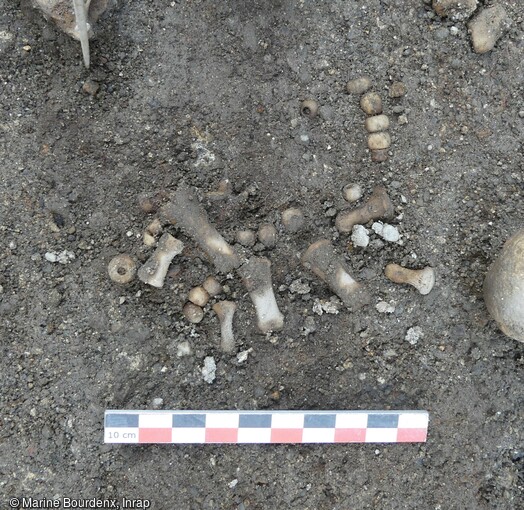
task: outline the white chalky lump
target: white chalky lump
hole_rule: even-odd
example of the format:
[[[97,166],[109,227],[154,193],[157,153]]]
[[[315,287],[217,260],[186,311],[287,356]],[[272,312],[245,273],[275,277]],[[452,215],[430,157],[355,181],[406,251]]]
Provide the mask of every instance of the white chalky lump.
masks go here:
[[[414,326],[416,327],[409,328],[406,334],[405,339],[406,341],[412,345],[416,345],[420,339],[424,336],[424,334],[420,326]]]
[[[355,246],[362,247],[364,248],[368,246],[370,241],[369,236],[369,231],[362,225],[353,225],[352,231],[351,240]]]
[[[202,375],[205,382],[212,384],[216,378],[216,362],[212,356],[207,356],[204,360],[204,365],[201,370]]]
[[[380,222],[375,222],[371,227],[374,232],[385,240],[389,242],[393,242],[398,243],[400,240],[400,234],[397,228],[389,224]]]
[[[59,252],[46,252],[44,256],[47,261],[53,263],[67,264],[76,258],[74,253],[66,250]]]

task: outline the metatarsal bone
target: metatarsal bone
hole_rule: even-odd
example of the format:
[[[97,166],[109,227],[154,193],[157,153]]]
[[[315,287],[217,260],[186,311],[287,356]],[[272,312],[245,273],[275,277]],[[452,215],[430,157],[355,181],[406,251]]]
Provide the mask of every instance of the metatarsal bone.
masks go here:
[[[163,287],[164,281],[172,259],[178,254],[182,252],[184,245],[181,241],[166,232],[160,239],[158,243],[158,247],[152,255],[138,271],[139,279],[143,282],[158,288]]]
[[[311,244],[302,257],[301,262],[305,267],[310,269],[325,282],[329,287],[343,302],[349,308],[357,309],[369,302],[369,295],[362,285],[353,279],[347,270],[343,259],[337,255],[331,243],[327,240],[321,240]]]
[[[161,216],[167,221],[179,227],[189,236],[195,240],[206,253],[219,272],[226,273],[236,268],[240,265],[240,260],[233,247],[229,245],[210,222],[206,213],[199,203],[194,189],[191,189],[186,186],[180,186],[174,193],[173,200],[166,204],[161,210]]]
[[[238,271],[255,307],[257,318],[257,324],[259,329],[262,333],[266,333],[282,329],[284,324],[284,318],[278,307],[273,290],[270,268],[271,264],[268,258],[262,257],[252,257],[245,264],[240,267]]]

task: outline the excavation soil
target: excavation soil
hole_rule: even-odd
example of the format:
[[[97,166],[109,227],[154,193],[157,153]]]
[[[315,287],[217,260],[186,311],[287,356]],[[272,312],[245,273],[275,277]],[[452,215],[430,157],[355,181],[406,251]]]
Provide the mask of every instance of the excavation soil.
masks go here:
[[[516,509],[524,507],[523,345],[504,336],[488,316],[482,297],[483,276],[506,239],[522,225],[523,48],[522,11],[518,0],[500,0],[514,22],[491,53],[480,56],[472,51],[465,23],[438,19],[427,4],[419,0],[296,2],[138,0],[124,3],[100,19],[92,45],[92,69],[83,69],[79,43],[65,36],[24,4],[0,0],[0,173],[0,333],[1,337],[0,508],[8,508],[10,498],[146,498],[155,509]],[[174,261],[163,289],[150,288],[138,281],[123,287],[107,278],[107,264],[115,254],[128,253],[143,263],[153,251],[142,244],[141,233],[155,216],[138,208],[139,193],[173,192],[181,182],[195,186],[214,226],[232,243],[237,230],[274,222],[280,238],[273,250],[257,245],[248,251],[270,258],[277,302],[285,317],[285,329],[268,337],[258,334],[253,306],[237,275],[219,275],[228,299],[238,302],[235,324],[237,352],[250,350],[246,361],[221,352],[219,324],[209,304],[201,324],[191,325],[181,314],[189,290],[216,271],[198,246],[173,225],[165,229],[185,242],[186,250]],[[160,397],[164,409],[427,409],[431,417],[426,444],[300,445],[109,445],[102,442],[105,409],[151,409]],[[385,186],[396,208],[393,223],[402,235],[400,244],[383,242],[372,230],[368,248],[356,248],[334,229],[334,214],[346,208],[341,188],[352,181],[362,185],[367,199],[376,185]],[[370,305],[350,313],[318,278],[300,265],[299,254],[320,238],[330,238],[354,275],[373,295]],[[344,92],[348,78],[368,74],[391,120],[392,153],[386,163],[371,163],[359,98]],[[385,280],[383,269],[390,261],[414,268],[434,266],[438,281],[429,296]],[[281,211],[290,206],[303,208],[308,226],[299,233],[286,233],[280,223]],[[216,202],[205,197],[226,177],[232,182],[232,194]],[[300,102],[308,97],[320,102],[318,117],[301,117]],[[200,371],[208,355],[217,361],[216,379],[209,385]],[[402,98],[389,98],[389,88],[399,80],[408,90]],[[380,299],[394,305],[394,313],[378,313]]]

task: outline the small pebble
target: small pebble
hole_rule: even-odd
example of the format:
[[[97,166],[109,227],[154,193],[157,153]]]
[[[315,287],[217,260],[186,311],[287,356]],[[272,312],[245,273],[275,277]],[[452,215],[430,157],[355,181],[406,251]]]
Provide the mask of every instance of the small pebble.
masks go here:
[[[377,150],[386,149],[390,147],[391,143],[391,139],[389,133],[385,132],[379,133],[371,133],[368,137],[368,145],[369,149],[373,150]]]
[[[371,86],[371,80],[367,77],[363,76],[363,77],[356,78],[351,80],[347,83],[346,88],[347,92],[351,94],[356,94],[360,95],[367,91]]]
[[[212,355],[204,358],[204,365],[201,370],[203,380],[209,384],[212,384],[216,378],[216,363]]]
[[[361,108],[366,114],[371,115],[377,115],[382,113],[382,102],[380,97],[377,93],[371,92],[366,94],[361,98],[360,103]]]
[[[345,200],[349,202],[355,202],[359,200],[362,196],[363,192],[362,187],[358,184],[351,183],[343,187],[343,195]]]
[[[351,240],[355,246],[362,247],[367,247],[369,243],[369,231],[362,225],[354,225],[352,229]]]
[[[392,84],[389,90],[389,97],[394,98],[398,98],[403,97],[406,93],[407,89],[405,84],[403,82],[397,81]]]
[[[471,34],[473,48],[476,53],[482,54],[491,51],[494,47],[496,43],[504,33],[509,26],[509,19],[503,6],[501,5],[495,5],[491,7],[483,9],[473,20],[469,22],[468,27]]]

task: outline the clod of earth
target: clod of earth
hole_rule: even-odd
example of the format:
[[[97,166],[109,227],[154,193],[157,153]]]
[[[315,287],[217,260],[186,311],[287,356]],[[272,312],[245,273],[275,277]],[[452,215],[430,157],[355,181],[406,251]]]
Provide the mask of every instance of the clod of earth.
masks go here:
[[[212,307],[219,319],[221,332],[221,348],[224,352],[231,353],[235,351],[235,340],[233,330],[233,319],[237,306],[234,302],[226,300],[215,303]]]
[[[327,240],[321,240],[311,244],[301,257],[303,266],[309,269],[324,281],[328,286],[342,301],[347,307],[355,310],[370,302],[370,298],[368,293],[364,287],[354,279],[350,275],[342,257],[337,254],[332,244]]]
[[[133,258],[127,254],[120,254],[111,259],[108,265],[108,273],[111,280],[120,284],[126,284],[131,282],[134,278],[136,274],[137,266]]]
[[[272,285],[271,270],[270,271],[271,264],[268,258],[262,257],[251,257],[248,261],[239,268],[238,271],[254,305],[256,311],[258,328],[264,334],[273,331],[277,331],[282,329],[284,324],[284,318],[278,307],[275,297]]]
[[[385,276],[391,281],[395,283],[412,285],[414,287],[423,295],[427,295],[433,289],[435,282],[435,270],[429,266],[420,270],[414,270],[403,267],[397,264],[388,264],[385,269]]]
[[[502,331],[508,336],[524,343],[524,229],[521,229],[506,241],[500,254],[488,271],[484,283],[484,298],[487,309]]]
[[[157,247],[155,251],[142,267],[138,271],[138,275],[140,280],[145,283],[158,288],[162,288],[171,262],[174,257],[182,252],[184,245],[181,241],[175,238],[169,233],[165,233],[160,239]]]
[[[360,207],[349,211],[343,211],[338,214],[335,223],[337,229],[341,232],[351,232],[354,225],[361,224],[365,224],[369,221],[384,218],[389,218],[393,216],[394,210],[393,205],[384,187],[378,186],[373,191],[372,195],[367,202]]]
[[[222,236],[210,222],[206,213],[198,201],[196,191],[182,184],[175,192],[172,200],[161,208],[160,214],[163,219],[181,229],[201,247],[220,273],[227,273],[236,268],[240,265],[240,258],[232,246],[228,244]]]

